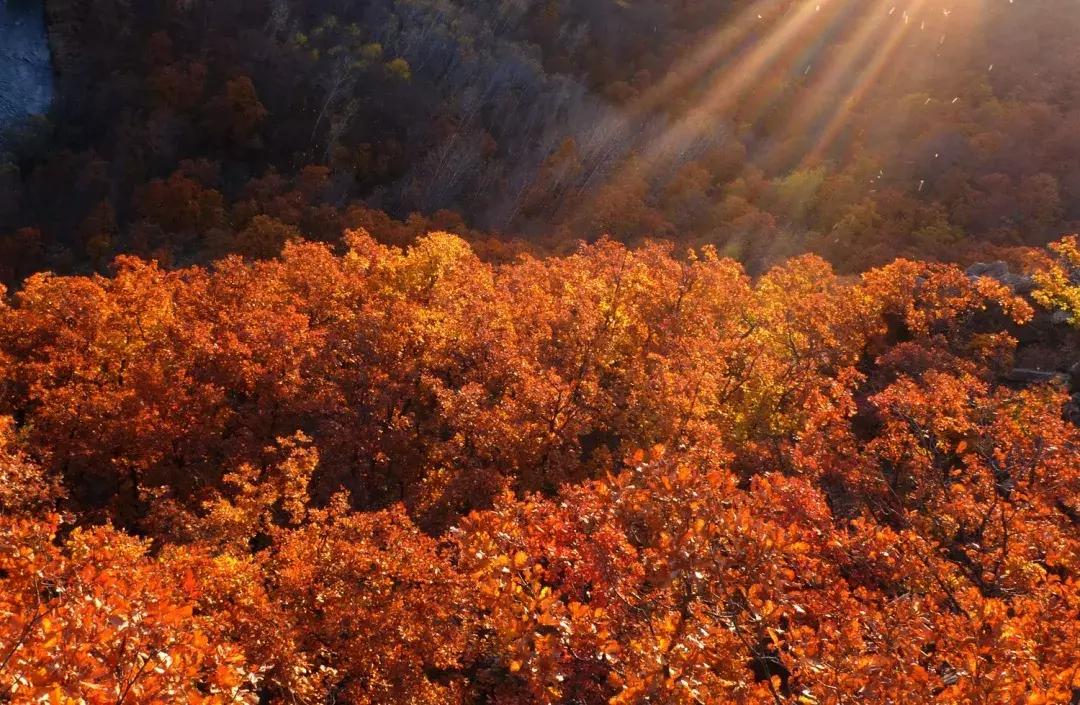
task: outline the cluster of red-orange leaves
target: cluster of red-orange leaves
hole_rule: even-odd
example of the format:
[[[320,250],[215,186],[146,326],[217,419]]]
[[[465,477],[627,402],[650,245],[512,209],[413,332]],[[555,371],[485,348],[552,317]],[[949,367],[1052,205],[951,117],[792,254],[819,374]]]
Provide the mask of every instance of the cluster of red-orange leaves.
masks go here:
[[[1035,306],[993,279],[968,277],[958,267],[903,261],[844,280],[814,256],[794,259],[755,279],[709,250],[685,256],[659,244],[632,249],[604,240],[569,256],[486,264],[458,237],[434,233],[406,249],[384,246],[358,231],[341,254],[326,245],[294,242],[276,259],[168,271],[136,258],[120,258],[112,277],[31,276],[0,308],[0,703],[555,704],[1078,703],[1080,687],[1080,430],[1063,416],[1068,393],[1058,384],[1008,386],[998,381]]]

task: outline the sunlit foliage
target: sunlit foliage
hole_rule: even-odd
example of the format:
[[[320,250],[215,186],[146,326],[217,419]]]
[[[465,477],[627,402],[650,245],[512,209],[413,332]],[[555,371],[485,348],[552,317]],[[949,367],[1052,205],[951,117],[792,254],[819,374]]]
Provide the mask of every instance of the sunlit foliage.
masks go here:
[[[954,266],[900,260],[856,278],[840,278],[817,256],[790,259],[756,278],[710,248],[677,255],[668,244],[627,247],[605,239],[566,256],[486,263],[459,237],[436,231],[401,249],[354,230],[344,250],[292,239],[278,259],[221,259],[211,268],[168,269],[133,257],[120,258],[110,276],[33,275],[0,306],[0,475],[0,686],[10,702],[95,703],[762,703],[1071,703],[1080,694],[1080,430],[1064,416],[1066,391],[1053,382],[1017,388],[1000,383],[1017,353],[1017,333],[1044,314],[995,278],[969,276]],[[1064,241],[1042,275],[1036,301],[1061,307],[1070,242]]]

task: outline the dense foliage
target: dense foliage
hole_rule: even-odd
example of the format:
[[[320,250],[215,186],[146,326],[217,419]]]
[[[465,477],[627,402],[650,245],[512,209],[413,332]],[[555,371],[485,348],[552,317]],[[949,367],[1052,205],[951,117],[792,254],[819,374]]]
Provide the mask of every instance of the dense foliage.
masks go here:
[[[630,249],[606,239],[568,256],[487,264],[456,236],[436,232],[401,250],[354,230],[340,254],[323,244],[292,242],[278,258],[172,270],[133,257],[120,258],[109,277],[35,274],[0,307],[1,414],[0,485],[0,677],[10,702],[547,703],[1075,703],[1080,693],[1080,431],[1064,414],[1069,398],[1061,383],[1009,384],[1021,339],[1052,316],[995,278],[969,276],[954,266],[899,260],[853,279],[840,278],[817,256],[794,258],[753,279],[710,249],[677,257],[662,244]],[[1075,239],[1038,260],[1036,300],[1074,304]]]

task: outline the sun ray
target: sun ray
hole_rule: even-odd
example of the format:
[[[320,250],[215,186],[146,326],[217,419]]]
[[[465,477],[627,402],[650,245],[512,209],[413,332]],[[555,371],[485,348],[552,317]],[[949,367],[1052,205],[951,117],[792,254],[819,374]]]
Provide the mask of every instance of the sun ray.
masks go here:
[[[908,21],[899,21],[870,61],[860,74],[851,91],[839,102],[833,116],[826,125],[816,143],[807,153],[803,161],[804,164],[816,162],[831,148],[850,118],[893,59],[907,36],[919,23],[914,19],[927,0],[913,0],[907,11]]]
[[[827,116],[834,96],[847,94],[849,88],[856,82],[861,65],[875,52],[882,34],[889,30],[890,9],[895,7],[894,0],[878,0],[866,11],[860,11],[861,21],[857,21],[857,28],[844,43],[842,49],[823,66],[813,68],[813,74],[802,91],[802,96],[787,112],[789,125],[797,126],[812,140],[817,133],[813,126],[821,124]],[[775,145],[765,154],[757,159],[763,163],[769,163],[780,145]]]
[[[625,163],[605,180],[605,184],[617,184],[628,178],[654,175],[656,169],[670,157],[684,154],[692,142],[700,136],[716,129],[720,118],[736,106],[740,98],[755,87],[766,73],[776,67],[803,37],[803,32],[822,9],[830,4],[828,0],[806,0],[791,10],[755,45],[740,56],[734,57],[731,63],[709,79],[708,87],[702,93],[702,99],[677,119],[673,125],[643,147],[631,165]],[[681,77],[662,84],[656,90],[657,96],[672,90],[673,85],[688,81],[690,72],[687,68]],[[705,50],[689,63],[701,69],[708,64],[707,57],[719,58],[724,52],[713,54],[711,50]],[[591,210],[597,201],[594,188],[594,195],[574,210],[579,214]],[[753,18],[759,22],[764,21],[764,15],[754,11]],[[586,183],[582,188],[589,189],[597,185]]]
[[[814,17],[822,4],[810,0],[801,5],[769,35],[747,54],[717,76],[704,94],[704,99],[679,119],[676,125],[646,151],[645,162],[650,163],[662,155],[678,153],[695,136],[714,122],[717,116],[734,106],[735,102],[783,56],[783,52],[799,38],[800,32]]]
[[[738,51],[761,24],[764,18],[770,17],[791,0],[759,0],[746,8],[734,19],[726,21],[708,37],[692,55],[680,61],[676,67],[667,73],[658,84],[650,88],[626,107],[630,113],[644,113],[655,109],[699,80]]]

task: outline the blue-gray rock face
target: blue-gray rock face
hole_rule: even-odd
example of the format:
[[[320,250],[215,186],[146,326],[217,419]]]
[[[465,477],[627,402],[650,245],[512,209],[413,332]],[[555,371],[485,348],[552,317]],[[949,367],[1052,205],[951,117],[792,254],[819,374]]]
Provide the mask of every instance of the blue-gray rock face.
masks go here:
[[[0,0],[0,133],[28,116],[45,113],[52,98],[53,78],[42,0]]]

